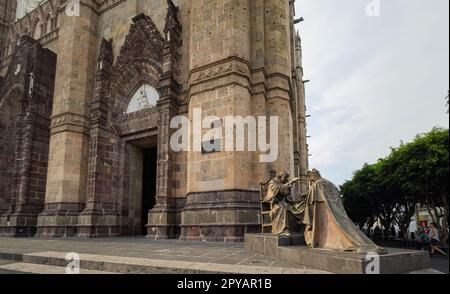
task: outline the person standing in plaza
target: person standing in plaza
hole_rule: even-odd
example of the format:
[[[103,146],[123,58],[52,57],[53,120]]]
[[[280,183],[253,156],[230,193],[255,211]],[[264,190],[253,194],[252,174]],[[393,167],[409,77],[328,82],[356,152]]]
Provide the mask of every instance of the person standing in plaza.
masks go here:
[[[437,251],[442,254],[445,255],[447,254],[441,250],[438,246],[440,242],[440,233],[438,227],[439,226],[435,223],[432,223],[430,226],[430,230],[431,248],[431,255],[432,257],[435,253]]]

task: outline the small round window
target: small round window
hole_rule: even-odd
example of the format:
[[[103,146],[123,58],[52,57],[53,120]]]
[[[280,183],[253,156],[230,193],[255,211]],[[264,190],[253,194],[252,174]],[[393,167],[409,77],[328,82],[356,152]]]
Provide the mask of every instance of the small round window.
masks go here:
[[[131,113],[155,106],[156,106],[157,102],[159,99],[159,95],[155,88],[149,85],[146,85],[146,84],[141,86],[133,96],[128,105],[127,109],[127,113]]]

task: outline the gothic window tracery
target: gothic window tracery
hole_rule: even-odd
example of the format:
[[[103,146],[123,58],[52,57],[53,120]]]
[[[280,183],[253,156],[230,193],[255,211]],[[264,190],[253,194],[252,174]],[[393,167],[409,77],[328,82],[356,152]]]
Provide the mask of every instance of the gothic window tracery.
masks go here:
[[[36,8],[43,2],[47,1],[48,0],[18,0],[17,2],[16,19],[20,19],[24,17],[26,14],[30,12]]]

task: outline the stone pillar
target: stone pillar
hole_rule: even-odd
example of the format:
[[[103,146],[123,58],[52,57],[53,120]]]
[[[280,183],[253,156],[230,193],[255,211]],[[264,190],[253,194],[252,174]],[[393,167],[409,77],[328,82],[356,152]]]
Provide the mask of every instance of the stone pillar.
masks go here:
[[[266,53],[265,30],[265,0],[255,0],[250,2],[250,11],[251,15],[250,20],[250,26],[251,30],[250,34],[251,50],[251,65],[253,70],[251,78],[252,84],[252,95],[251,112],[255,117],[266,116],[267,109],[266,100],[266,86],[265,65]],[[261,154],[257,151],[254,155],[254,178],[260,181],[264,181],[268,179],[269,171],[269,165],[264,162],[259,162],[258,158]]]
[[[177,98],[180,87],[176,80],[176,75],[177,67],[180,57],[178,50],[182,45],[182,41],[181,36],[182,28],[178,18],[179,9],[174,4],[171,0],[168,0],[168,9],[164,31],[165,35],[165,41],[162,58],[163,72],[159,81],[158,91],[160,94],[160,99],[157,106],[159,115],[159,124],[157,169],[156,204],[154,208],[148,213],[147,238],[152,239],[165,239],[174,238],[178,235],[177,210],[176,199],[173,190],[175,189],[174,180],[175,165],[176,155],[170,146],[170,139],[175,130],[170,128],[171,119],[178,114]]]
[[[110,86],[110,78],[112,73],[113,57],[112,44],[105,40],[102,40],[95,82],[95,92],[91,108],[90,141],[88,172],[88,188],[84,212],[80,214],[79,219],[78,236],[85,237],[108,237],[120,235],[120,219],[119,206],[114,188],[119,181],[119,148],[118,143],[119,139],[109,131],[108,122],[108,109]]]
[[[45,209],[38,218],[38,236],[52,237],[69,236],[76,234],[79,213],[83,210],[86,198],[88,157],[90,126],[90,108],[93,95],[96,62],[99,39],[97,31],[98,14],[94,10],[97,5],[95,0],[82,0],[80,7],[80,16],[67,16],[64,9],[60,9],[60,24],[58,45],[60,54],[58,58],[57,73],[52,121],[49,165],[45,203]]]
[[[305,88],[303,78],[302,51],[301,44],[301,40],[298,34],[295,39],[295,51],[296,53],[295,57],[296,87],[296,101],[297,107],[296,111],[297,119],[297,129],[298,133],[297,136],[299,160],[299,177],[301,178],[300,187],[300,193],[303,194],[307,193],[308,189],[308,182],[306,178],[307,173],[309,169],[309,152],[307,142],[307,134],[306,113]]]
[[[277,116],[279,123],[279,153],[277,161],[269,165],[269,168],[278,172],[287,171],[294,175],[294,110],[293,106],[294,100],[291,82],[292,69],[291,54],[291,20],[290,5],[289,1],[283,0],[265,0],[265,29],[266,61],[265,68],[266,80],[267,116]]]
[[[11,201],[8,213],[2,216],[0,222],[0,231],[2,235],[14,237],[32,237],[36,232],[37,215],[42,211],[45,197],[48,155],[50,132],[50,118],[52,111],[53,95],[56,64],[56,55],[28,37],[23,37],[19,50],[12,65],[14,75],[24,83],[24,88],[18,100],[19,110],[17,114],[14,177],[11,194]],[[25,79],[20,79],[21,74]]]
[[[176,221],[176,200],[172,192],[174,188],[173,179],[175,155],[170,146],[170,138],[174,131],[170,129],[170,122],[173,117],[177,115],[177,109],[175,103],[168,97],[161,97],[158,103],[159,124],[157,167],[156,205],[149,213],[148,217],[147,234],[147,238],[152,239],[168,239],[175,238],[178,232],[177,229],[178,225]]]
[[[250,13],[250,0],[227,0],[207,1],[193,0],[191,4],[190,69],[189,94],[189,117],[192,126],[196,109],[201,109],[201,119],[212,115],[222,119],[226,116],[239,116],[246,117],[252,114],[251,78]],[[194,150],[188,153],[188,192],[186,206],[183,210],[181,240],[191,240],[237,242],[242,241],[246,232],[256,232],[259,228],[259,192],[258,179],[254,178],[252,152],[225,152],[225,140],[219,141],[220,150],[216,152],[201,152]],[[191,144],[200,145],[199,137],[191,135]]]

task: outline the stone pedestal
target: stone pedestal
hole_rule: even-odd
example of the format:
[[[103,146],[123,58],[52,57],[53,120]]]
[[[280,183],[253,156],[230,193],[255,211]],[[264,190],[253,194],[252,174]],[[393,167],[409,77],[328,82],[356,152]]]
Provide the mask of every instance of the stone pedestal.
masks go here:
[[[16,212],[18,213],[9,213],[1,216],[0,221],[0,237],[11,237],[13,238],[18,237],[33,237],[36,233],[36,214],[30,213]]]
[[[304,239],[298,236],[284,237],[262,234],[247,234],[245,237],[245,251],[265,255],[269,257],[308,267],[339,274],[368,274],[367,270],[374,259],[362,254],[347,252],[341,252],[319,249],[312,249],[304,245]],[[379,268],[381,274],[398,274],[411,272],[426,269],[431,267],[430,260],[427,252],[409,250],[393,249],[388,249],[388,254],[379,256],[380,265]]]
[[[111,212],[105,213],[101,211],[92,211],[86,210],[79,215],[78,219],[77,236],[85,238],[99,238],[116,237],[121,235],[120,216],[118,213],[114,214]]]
[[[246,191],[230,190],[228,191],[216,191],[200,193],[192,193],[188,195],[186,205],[182,212],[181,234],[180,239],[186,241],[198,241],[217,242],[238,243],[243,241],[245,233],[253,233],[260,232],[261,228],[259,216],[260,212],[259,193],[252,191]]]
[[[47,238],[72,237],[76,236],[78,224],[78,216],[83,210],[82,204],[76,203],[55,203],[53,204],[46,204],[43,212],[39,214],[37,221],[37,230],[36,237]]]
[[[161,240],[174,239],[179,236],[179,228],[178,224],[180,223],[180,211],[175,208],[167,206],[167,207],[157,205],[155,208],[150,211],[148,215],[147,234],[146,238],[152,240]]]

